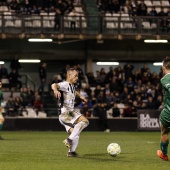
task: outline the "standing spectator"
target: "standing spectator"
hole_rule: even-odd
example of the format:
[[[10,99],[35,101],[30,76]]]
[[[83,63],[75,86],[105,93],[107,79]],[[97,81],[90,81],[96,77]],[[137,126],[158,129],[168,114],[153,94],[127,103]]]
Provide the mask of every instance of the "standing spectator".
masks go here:
[[[117,79],[114,77],[113,77],[111,82],[110,85],[110,91],[112,92],[119,91],[119,84],[117,83]]]
[[[68,71],[70,67],[70,66],[71,65],[67,64],[60,74],[62,78],[62,80],[66,80],[67,69]]]
[[[147,14],[147,7],[145,3],[144,4],[144,0],[141,0],[141,2],[138,6],[137,10],[137,14],[140,16],[146,16]]]
[[[4,64],[2,64],[0,70],[0,78],[2,85],[3,83],[3,87],[6,86],[4,87],[9,86],[8,72],[8,70],[6,69]]]
[[[10,88],[14,88],[12,87],[21,89],[22,85],[22,82],[19,80],[17,79],[21,77],[16,70],[17,69],[13,69],[9,74],[9,78]]]
[[[136,16],[137,14],[137,10],[138,4],[137,0],[129,0],[127,4],[127,7],[129,15]]]
[[[54,21],[55,25],[54,23],[54,31],[59,31],[60,29],[60,21],[61,13],[60,9],[56,9]]]
[[[15,69],[18,74],[19,69],[21,69],[22,68],[18,60],[18,58],[16,54],[13,59],[12,58],[10,65],[10,67],[13,71]]]
[[[90,86],[91,87],[95,87],[96,84],[94,74],[93,72],[89,72],[86,74],[88,81],[88,82]]]
[[[107,110],[109,109],[107,104],[106,102],[106,98],[104,97],[105,98],[100,98],[98,101],[98,103],[96,107],[94,108],[95,116],[97,116],[99,118],[99,122],[102,130],[104,130],[106,132],[110,132],[109,126],[108,125],[107,114]]]
[[[0,70],[0,79],[4,78],[8,78],[8,71],[4,64],[2,64]]]
[[[42,94],[43,94],[46,81],[47,76],[46,72],[46,68],[47,64],[46,63],[42,63],[40,67],[39,66],[39,71],[40,85],[38,89],[38,91]]]
[[[134,68],[134,66],[129,63],[125,64],[124,66],[125,80],[125,81],[130,77],[134,78],[132,77],[134,77],[132,72]]]
[[[161,32],[169,32],[169,30],[170,28],[168,19],[165,17],[161,20],[160,24],[160,28]]]

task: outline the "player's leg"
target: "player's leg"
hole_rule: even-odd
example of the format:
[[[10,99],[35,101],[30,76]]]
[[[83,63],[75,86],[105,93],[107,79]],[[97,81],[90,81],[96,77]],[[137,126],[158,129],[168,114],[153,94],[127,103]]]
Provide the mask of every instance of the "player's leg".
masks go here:
[[[88,126],[89,122],[84,116],[79,117],[77,120],[76,120],[74,124],[75,124],[75,125],[72,132],[68,138],[68,139],[72,140],[77,136],[79,136],[82,130]]]
[[[167,155],[168,151],[169,139],[168,140],[169,129],[168,128],[163,126],[162,124],[161,126],[161,133],[160,148],[160,149],[162,149],[157,151],[157,155],[164,160],[168,160],[168,156]]]
[[[2,108],[0,108],[0,131],[2,129],[4,121],[4,118],[2,114]],[[1,136],[0,134],[0,140],[1,140],[5,139],[1,137]]]
[[[77,136],[71,141],[69,150],[67,156],[70,157],[82,157],[76,153],[76,149],[78,145],[79,141],[79,135]],[[70,135],[72,133],[73,129],[74,128],[70,128],[69,133],[70,131]]]

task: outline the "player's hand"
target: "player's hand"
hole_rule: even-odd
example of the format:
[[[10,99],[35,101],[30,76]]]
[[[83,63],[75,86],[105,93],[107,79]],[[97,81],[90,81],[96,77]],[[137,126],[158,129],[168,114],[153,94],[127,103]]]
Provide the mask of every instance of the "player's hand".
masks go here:
[[[81,100],[86,103],[87,103],[87,99],[83,97],[81,97]]]
[[[56,91],[55,89],[54,94],[56,98],[60,98],[61,97],[61,93],[57,90]]]

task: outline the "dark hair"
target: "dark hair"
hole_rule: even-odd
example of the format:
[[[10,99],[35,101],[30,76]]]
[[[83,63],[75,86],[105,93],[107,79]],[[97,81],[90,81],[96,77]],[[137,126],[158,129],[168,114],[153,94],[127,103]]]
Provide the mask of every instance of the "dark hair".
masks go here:
[[[168,56],[164,58],[163,61],[163,66],[168,70],[170,70],[170,57]]]

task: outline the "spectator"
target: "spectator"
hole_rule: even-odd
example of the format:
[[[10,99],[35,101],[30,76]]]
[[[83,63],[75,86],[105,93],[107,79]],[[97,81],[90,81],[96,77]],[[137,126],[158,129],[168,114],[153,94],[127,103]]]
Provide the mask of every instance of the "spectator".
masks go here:
[[[137,10],[138,4],[137,0],[129,0],[127,4],[127,7],[129,15],[136,16],[137,14]]]
[[[34,103],[33,107],[34,105],[34,109],[37,115],[37,118],[40,111],[44,111],[44,105],[42,101],[40,96],[38,95],[35,99]]]
[[[169,29],[170,27],[168,19],[165,17],[161,20],[160,25],[160,31],[163,32],[169,32]]]
[[[46,63],[42,63],[40,67],[39,66],[39,71],[40,85],[38,89],[39,93],[42,94],[43,94],[46,81],[47,76],[46,71],[47,64]]]
[[[22,82],[19,80],[17,79],[21,77],[15,69],[13,69],[9,74],[9,78],[10,88],[14,88],[12,87],[21,89],[22,85]]]
[[[119,91],[119,84],[117,83],[117,79],[114,77],[113,77],[111,82],[110,85],[110,91],[113,92]]]
[[[23,106],[25,107],[28,106],[32,106],[32,96],[33,94],[27,91],[29,90],[25,87],[21,89],[21,91],[20,96],[23,102]]]
[[[134,66],[129,63],[125,64],[124,66],[125,80],[125,81],[130,77],[132,77],[133,79],[134,76],[132,72],[134,68]]]
[[[9,78],[7,77],[9,77],[7,68],[6,68],[4,64],[2,64],[0,70],[0,78],[3,88],[9,88]]]
[[[108,125],[107,114],[107,110],[109,109],[107,104],[104,98],[103,99],[102,101],[101,97],[98,101],[98,103],[96,107],[94,108],[95,116],[97,116],[99,119],[99,121],[101,129],[105,131],[106,132],[110,132],[109,126]]]
[[[14,99],[12,96],[10,96],[6,104],[5,108],[8,116],[16,116],[17,114],[17,112]]]
[[[161,6],[161,10],[158,14],[158,16],[162,17],[167,16],[167,13],[164,12],[164,8],[162,7]]]
[[[60,21],[61,13],[60,9],[56,9],[54,21],[55,25],[54,23],[54,31],[59,31],[60,29]]]
[[[91,97],[91,95],[92,91],[89,84],[87,82],[86,85],[84,89],[84,90],[87,94],[90,99]]]
[[[81,113],[86,117],[91,117],[92,113],[92,110],[91,110],[93,106],[91,101],[88,97],[86,98],[87,102],[85,103],[81,101],[81,102],[78,107],[81,109]]]
[[[87,76],[88,82],[90,86],[91,87],[95,87],[96,84],[94,74],[93,72],[90,72],[86,74]]]
[[[22,113],[24,110],[27,114],[28,116],[28,112],[25,107],[21,98],[19,96],[14,98],[16,99],[13,101],[15,101],[15,105],[16,111],[18,116],[22,116]]]
[[[144,0],[141,0],[141,3],[138,5],[137,10],[137,14],[140,16],[147,16],[147,7],[145,3],[144,4]]]
[[[157,12],[154,5],[149,13],[150,16],[157,16]]]
[[[62,78],[62,80],[65,80],[66,79],[66,75],[67,71],[70,67],[70,66],[71,65],[67,64],[60,74]]]
[[[18,70],[22,68],[18,60],[18,58],[16,54],[13,59],[12,58],[10,65],[10,67],[13,71],[15,69],[17,73],[20,71]]]

